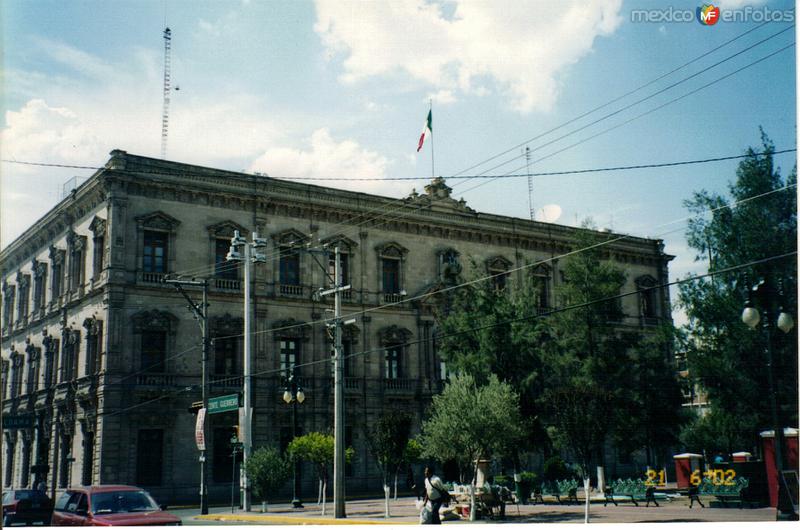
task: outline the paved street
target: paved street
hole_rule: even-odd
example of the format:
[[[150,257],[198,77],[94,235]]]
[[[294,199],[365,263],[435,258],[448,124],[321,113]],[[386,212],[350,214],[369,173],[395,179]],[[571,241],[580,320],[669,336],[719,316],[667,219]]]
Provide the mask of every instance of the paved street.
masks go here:
[[[297,510],[286,504],[270,505],[268,514],[261,514],[259,504],[256,512],[245,513],[238,511],[232,515],[229,507],[214,507],[208,516],[199,516],[198,509],[169,510],[181,517],[185,525],[224,524],[260,524],[264,525],[301,524],[417,524],[418,516],[413,497],[403,497],[391,503],[392,518],[388,519],[383,518],[383,499],[356,500],[348,502],[346,520],[333,519],[333,505],[329,502],[326,516],[322,517],[320,507],[313,503],[308,503],[304,509]],[[691,510],[686,499],[678,498],[670,502],[663,502],[660,507],[636,507],[629,503],[622,503],[618,506],[604,507],[602,503],[593,503],[591,507],[591,521],[597,523],[701,522],[743,522],[776,521],[776,511],[771,508],[744,509],[713,507],[700,508],[696,504]],[[560,505],[554,504],[518,506],[509,505],[505,519],[483,520],[477,523],[583,523],[583,505]],[[467,521],[453,520],[443,524],[465,524]]]

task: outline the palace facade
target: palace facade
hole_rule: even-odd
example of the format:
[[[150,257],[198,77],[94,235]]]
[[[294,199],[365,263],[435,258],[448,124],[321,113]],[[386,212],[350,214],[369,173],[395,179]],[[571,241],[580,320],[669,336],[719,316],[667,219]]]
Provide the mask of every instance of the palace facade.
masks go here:
[[[106,165],[2,251],[2,392],[4,416],[33,416],[33,427],[3,431],[3,486],[23,489],[43,480],[52,494],[72,484],[124,483],[144,486],[162,502],[196,501],[199,481],[198,453],[194,438],[195,416],[187,410],[200,398],[201,360],[200,329],[183,296],[164,277],[209,278],[210,396],[219,396],[242,391],[243,271],[224,260],[235,230],[250,240],[253,231],[268,239],[267,263],[254,265],[252,283],[254,317],[254,448],[271,443],[285,447],[292,437],[292,408],[282,401],[286,372],[296,365],[306,400],[297,407],[299,433],[331,430],[333,421],[332,342],[324,321],[333,301],[315,296],[320,287],[329,288],[330,257],[305,251],[324,243],[341,247],[344,283],[353,287],[343,295],[343,315],[357,313],[344,332],[344,354],[360,352],[345,363],[346,439],[357,455],[346,471],[348,492],[379,485],[378,470],[366,444],[366,425],[386,410],[405,409],[413,414],[417,431],[430,397],[440,391],[448,370],[435,350],[434,292],[470,276],[472,264],[499,284],[514,284],[530,273],[542,279],[538,303],[543,309],[554,306],[553,289],[561,282],[558,258],[520,271],[518,267],[568,252],[575,230],[569,227],[477,212],[453,197],[441,178],[401,201],[383,197],[136,156],[115,149]],[[607,256],[627,271],[627,290],[667,283],[669,260],[660,240],[626,237],[607,246]],[[231,428],[238,420],[235,412],[209,416],[207,435],[211,500],[228,498],[232,481]],[[671,317],[668,291],[662,288],[623,298],[623,325],[645,329]],[[304,470],[305,495],[315,493],[311,469]],[[200,302],[200,290],[187,287],[188,294]]]

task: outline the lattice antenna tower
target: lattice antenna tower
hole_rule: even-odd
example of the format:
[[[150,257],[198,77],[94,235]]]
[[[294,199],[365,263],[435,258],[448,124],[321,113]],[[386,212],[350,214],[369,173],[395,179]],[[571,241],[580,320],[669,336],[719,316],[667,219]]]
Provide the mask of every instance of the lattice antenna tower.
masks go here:
[[[168,132],[169,115],[171,72],[171,31],[169,27],[166,27],[163,34],[164,44],[164,70],[163,93],[162,121],[161,144],[161,158],[164,159],[166,155]]]
[[[528,189],[529,209],[530,220],[533,221],[535,220],[535,214],[533,200],[533,179],[530,173],[530,167],[531,153],[530,148],[526,146],[524,153],[526,161],[526,168]]]

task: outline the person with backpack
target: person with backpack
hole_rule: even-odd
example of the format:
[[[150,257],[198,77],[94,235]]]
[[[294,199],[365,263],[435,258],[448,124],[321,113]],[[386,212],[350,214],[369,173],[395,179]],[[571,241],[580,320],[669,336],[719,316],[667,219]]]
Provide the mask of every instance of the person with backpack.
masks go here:
[[[425,483],[425,492],[424,501],[426,504],[429,500],[432,514],[431,520],[431,524],[441,524],[439,513],[441,506],[448,501],[450,496],[441,479],[433,473],[432,467],[429,466],[424,469]]]

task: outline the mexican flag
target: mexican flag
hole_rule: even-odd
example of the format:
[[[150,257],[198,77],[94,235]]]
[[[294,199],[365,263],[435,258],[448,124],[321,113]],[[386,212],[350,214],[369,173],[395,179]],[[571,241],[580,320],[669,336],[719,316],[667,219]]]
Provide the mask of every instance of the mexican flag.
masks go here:
[[[417,151],[418,153],[422,149],[427,132],[428,133],[432,134],[432,110],[429,110],[424,128],[419,139]]]

